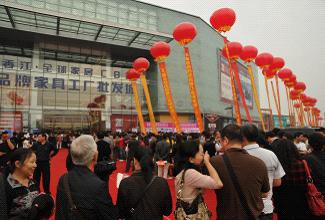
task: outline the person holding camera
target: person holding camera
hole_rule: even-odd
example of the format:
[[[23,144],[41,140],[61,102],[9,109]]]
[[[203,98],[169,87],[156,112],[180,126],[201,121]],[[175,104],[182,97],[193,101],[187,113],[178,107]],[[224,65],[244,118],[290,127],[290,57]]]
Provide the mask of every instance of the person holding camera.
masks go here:
[[[10,140],[9,135],[7,131],[3,131],[1,135],[0,148],[0,172],[4,170],[4,169],[7,165],[8,160],[9,162],[11,152],[14,151],[15,147],[15,144]]]

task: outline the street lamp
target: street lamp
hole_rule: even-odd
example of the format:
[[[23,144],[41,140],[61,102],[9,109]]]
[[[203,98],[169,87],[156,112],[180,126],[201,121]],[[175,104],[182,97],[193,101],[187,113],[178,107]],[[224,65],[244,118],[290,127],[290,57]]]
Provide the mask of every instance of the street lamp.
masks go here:
[[[234,124],[233,110],[233,105],[227,107],[223,110],[230,110],[231,108],[231,115],[232,121]]]

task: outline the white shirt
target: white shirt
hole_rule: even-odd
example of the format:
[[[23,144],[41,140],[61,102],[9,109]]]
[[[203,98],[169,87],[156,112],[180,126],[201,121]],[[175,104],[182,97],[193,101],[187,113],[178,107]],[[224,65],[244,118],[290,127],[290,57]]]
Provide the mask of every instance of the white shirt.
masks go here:
[[[273,191],[272,193],[273,181],[275,179],[281,179],[285,174],[285,173],[282,166],[277,157],[272,151],[262,148],[257,144],[250,144],[252,145],[248,145],[243,148],[244,149],[251,155],[256,157],[262,160],[265,164],[267,168],[270,187],[270,190],[268,194],[267,198],[263,198],[264,208],[262,213],[269,214],[273,213],[273,204],[272,199]]]

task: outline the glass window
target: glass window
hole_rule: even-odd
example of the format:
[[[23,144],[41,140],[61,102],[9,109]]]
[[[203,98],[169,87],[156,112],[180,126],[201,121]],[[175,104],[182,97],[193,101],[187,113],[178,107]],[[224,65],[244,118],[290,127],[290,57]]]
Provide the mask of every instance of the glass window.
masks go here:
[[[149,24],[148,27],[149,30],[157,31],[157,27],[158,26],[154,25]]]
[[[67,13],[67,14],[71,13],[71,8],[64,6],[59,6],[59,11],[62,13]]]
[[[85,10],[88,11],[94,12],[95,10],[95,4],[94,3],[86,2],[85,5]]]
[[[17,0],[17,4],[18,3],[26,5],[31,5],[31,0]]]
[[[138,19],[138,13],[134,12],[130,12],[129,15],[129,19],[135,21]]]
[[[94,12],[86,11],[85,12],[85,16],[89,18],[95,18],[95,13]]]
[[[75,15],[79,16],[83,16],[83,10],[79,9],[72,8],[72,14]]]
[[[106,14],[96,13],[96,18],[102,20],[106,20]]]
[[[106,14],[107,10],[107,9],[106,5],[98,4],[97,3],[96,12],[97,13]]]
[[[147,23],[139,23],[139,27],[142,28],[147,29],[147,25],[148,27]]]
[[[119,18],[118,23],[123,25],[127,25],[128,21],[127,19]]]
[[[38,1],[34,0],[33,2],[32,0],[32,6],[38,8],[44,8],[44,2],[40,1]]]
[[[108,16],[108,21],[112,22],[117,23],[117,17],[113,16]]]
[[[124,9],[119,9],[119,14],[118,12],[119,18],[127,19],[128,17],[128,11]]]
[[[129,22],[129,26],[133,27],[137,27],[138,26],[138,22],[136,21],[134,21],[130,20]]]
[[[84,3],[82,1],[78,0],[74,0],[73,3],[73,8],[80,9],[82,9],[82,11],[84,7]]]
[[[147,23],[147,15],[142,13],[140,13],[139,16],[139,21],[143,23]]]
[[[46,3],[45,6],[46,9],[54,11],[58,11],[58,5],[54,4]]]
[[[111,16],[117,16],[117,8],[111,7],[109,7],[107,11],[108,15]]]

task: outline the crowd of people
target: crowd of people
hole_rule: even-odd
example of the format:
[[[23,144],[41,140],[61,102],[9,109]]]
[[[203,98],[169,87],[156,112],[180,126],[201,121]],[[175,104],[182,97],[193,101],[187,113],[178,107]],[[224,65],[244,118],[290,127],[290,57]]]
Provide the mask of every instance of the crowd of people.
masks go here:
[[[211,213],[204,200],[204,189],[214,189],[218,201],[215,205],[218,220],[240,219],[254,219],[271,220],[275,212],[279,220],[310,219],[324,219],[325,216],[316,216],[309,207],[306,196],[307,188],[307,177],[304,161],[308,163],[315,186],[325,196],[325,130],[308,134],[297,132],[293,134],[276,128],[266,133],[260,130],[254,125],[239,126],[231,124],[214,133],[190,134],[162,133],[156,135],[152,134],[100,132],[96,134],[79,134],[69,135],[69,141],[64,141],[66,135],[40,133],[36,135],[14,135],[10,138],[7,132],[2,132],[0,144],[0,219],[49,219],[53,214],[57,220],[70,219],[160,219],[173,213],[176,219],[211,219]],[[66,160],[67,173],[61,176],[55,193],[56,202],[51,195],[50,184],[51,180],[50,170],[51,158],[56,156],[62,147],[66,147],[70,150]],[[116,204],[114,204],[108,189],[109,176],[116,168],[115,164],[116,160],[126,160],[125,174],[132,170],[132,174],[120,182]],[[175,185],[176,208],[174,211],[171,193],[167,180],[174,177]],[[40,180],[42,176],[43,193],[40,192]]]

